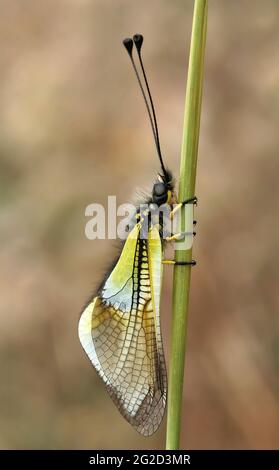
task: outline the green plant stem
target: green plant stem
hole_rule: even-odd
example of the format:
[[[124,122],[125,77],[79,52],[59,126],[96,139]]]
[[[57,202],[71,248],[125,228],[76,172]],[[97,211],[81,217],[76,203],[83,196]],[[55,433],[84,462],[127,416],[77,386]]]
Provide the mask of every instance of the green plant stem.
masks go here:
[[[207,16],[207,0],[195,0],[191,41],[184,118],[181,158],[179,193],[179,201],[194,197],[195,193],[195,185],[199,134],[203,77]],[[167,433],[166,448],[170,450],[179,449],[182,405],[184,371],[188,313],[191,272],[191,267],[178,265],[174,267],[173,296],[173,314],[171,340],[171,351],[169,373],[168,409],[167,418]],[[188,250],[176,250],[176,261],[192,261],[192,249]],[[183,228],[185,223],[184,216],[184,210],[181,214],[181,223]]]

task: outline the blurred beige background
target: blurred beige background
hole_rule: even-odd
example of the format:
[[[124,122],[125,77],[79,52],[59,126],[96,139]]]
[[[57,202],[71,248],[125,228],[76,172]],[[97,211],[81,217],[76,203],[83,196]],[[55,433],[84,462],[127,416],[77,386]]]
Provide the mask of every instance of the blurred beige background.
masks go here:
[[[165,1],[37,0],[14,1],[2,0],[0,21],[0,97],[1,107],[0,130],[0,300],[0,448],[164,448],[165,423],[153,438],[141,438],[122,418],[112,403],[81,349],[77,335],[77,324],[79,312],[90,292],[99,282],[115,251],[113,241],[90,241],[85,238],[85,207],[92,202],[106,203],[108,195],[116,194],[119,203],[130,201],[136,188],[151,188],[158,166],[146,112],[126,54],[121,43],[123,37],[140,31],[145,36],[144,57],[157,110],[163,151],[168,165],[178,175],[186,77],[193,4],[190,0]],[[278,197],[278,156],[279,140],[278,123],[279,86],[278,39],[279,4],[277,0],[210,0],[205,80],[197,185],[199,204],[196,214],[198,222],[194,251],[198,264],[193,273],[185,376],[182,448],[279,448],[279,436]],[[170,344],[171,298],[171,271],[169,267],[164,278],[162,324],[167,360]]]

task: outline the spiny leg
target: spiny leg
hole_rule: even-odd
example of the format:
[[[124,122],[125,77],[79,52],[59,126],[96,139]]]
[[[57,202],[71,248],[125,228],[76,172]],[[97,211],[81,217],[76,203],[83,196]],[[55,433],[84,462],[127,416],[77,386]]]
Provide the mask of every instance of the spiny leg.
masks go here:
[[[174,241],[181,240],[187,236],[189,235],[194,236],[196,235],[196,232],[179,232],[181,233],[174,234],[171,236],[165,238],[166,241],[169,242]],[[194,260],[187,262],[171,260],[163,260],[162,262],[163,264],[182,265],[189,265],[193,266],[196,265],[196,261]],[[195,222],[194,225],[196,224],[196,221],[193,222]]]
[[[164,260],[163,259],[162,264],[171,265],[179,265],[192,266],[196,265],[196,261],[195,260],[187,261],[183,262],[185,261],[166,260]]]
[[[195,195],[194,197],[187,199],[183,201],[176,205],[176,206],[170,213],[172,219],[174,215],[174,214],[184,206],[188,204],[192,204],[197,205],[198,199]]]
[[[165,238],[166,241],[169,242],[173,241],[177,241],[181,240],[187,236],[195,236],[196,234],[196,232],[194,231],[192,232],[180,232],[176,234],[172,234],[172,235]]]

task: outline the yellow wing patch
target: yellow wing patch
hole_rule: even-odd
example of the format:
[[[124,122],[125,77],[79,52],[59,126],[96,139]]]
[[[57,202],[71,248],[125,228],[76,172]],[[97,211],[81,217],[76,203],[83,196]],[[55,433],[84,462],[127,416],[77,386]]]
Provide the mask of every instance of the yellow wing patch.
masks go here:
[[[148,241],[139,238],[140,224],[136,224],[125,244],[119,260],[100,293],[88,306],[81,315],[79,326],[79,335],[82,345],[99,375],[103,380],[114,402],[122,414],[137,431],[146,436],[153,434],[159,426],[163,416],[166,402],[166,371],[160,329],[159,304],[161,284],[161,241],[157,229],[152,229],[149,234]]]

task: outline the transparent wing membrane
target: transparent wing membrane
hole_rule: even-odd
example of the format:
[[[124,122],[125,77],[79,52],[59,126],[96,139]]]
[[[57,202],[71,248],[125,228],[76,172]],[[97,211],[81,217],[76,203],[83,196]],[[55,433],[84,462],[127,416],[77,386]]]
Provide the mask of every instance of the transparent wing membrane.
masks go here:
[[[82,345],[99,375],[103,380],[111,397],[122,414],[137,431],[146,436],[153,434],[158,428],[163,417],[166,400],[166,371],[161,337],[159,311],[159,305],[161,282],[161,243],[158,231],[154,228],[150,232],[148,241],[139,238],[140,224],[137,224],[128,237],[119,260],[100,293],[87,307],[82,314],[79,324],[79,335]]]

